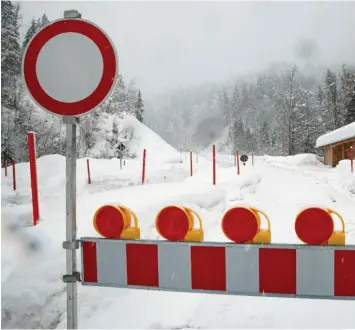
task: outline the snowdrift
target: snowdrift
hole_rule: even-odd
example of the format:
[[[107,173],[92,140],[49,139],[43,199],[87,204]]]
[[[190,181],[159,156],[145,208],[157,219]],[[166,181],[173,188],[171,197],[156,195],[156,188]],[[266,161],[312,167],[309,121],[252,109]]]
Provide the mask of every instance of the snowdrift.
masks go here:
[[[307,166],[325,168],[323,167],[327,167],[319,161],[318,157],[314,154],[296,154],[298,155],[282,157],[283,156],[268,156],[258,157],[256,158],[261,159],[263,160],[265,164],[270,164],[270,165],[274,164],[288,166]]]
[[[296,172],[299,172],[306,176],[312,177],[317,180],[321,180],[327,182],[336,192],[345,194],[351,199],[355,198],[355,172],[351,173],[350,160],[344,160],[340,161],[337,167],[333,168],[322,163],[320,161],[316,155],[312,154],[301,154],[293,156],[281,157],[268,156],[256,157],[256,162],[260,161],[266,165],[285,169]]]
[[[102,113],[100,120],[100,132],[98,132],[99,139],[96,143],[94,147],[88,154],[92,157],[99,158],[103,151],[106,150],[113,158],[115,155],[115,150],[109,150],[113,148],[108,145],[107,139],[112,138],[112,130],[114,121],[117,125],[118,135],[118,141],[123,143],[126,147],[125,153],[126,157],[133,158],[142,158],[143,150],[146,149],[150,158],[158,162],[175,163],[179,163],[182,161],[181,154],[166,142],[161,137],[131,115],[125,114],[121,120],[117,115]]]
[[[340,187],[350,192],[354,197],[355,199],[355,168],[353,173],[350,172],[351,165],[351,161],[349,160],[341,160],[335,169],[336,175],[337,180]],[[354,209],[355,211],[355,206]]]

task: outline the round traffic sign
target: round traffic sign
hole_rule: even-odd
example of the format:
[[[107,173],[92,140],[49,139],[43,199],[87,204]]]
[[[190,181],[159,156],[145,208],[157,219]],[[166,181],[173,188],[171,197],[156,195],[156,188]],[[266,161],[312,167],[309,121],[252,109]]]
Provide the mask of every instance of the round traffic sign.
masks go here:
[[[116,53],[114,46],[106,34],[98,27],[91,22],[80,19],[60,19],[44,27],[30,41],[26,49],[23,60],[23,74],[25,83],[31,96],[38,106],[54,114],[64,116],[80,116],[97,108],[107,98],[115,83],[118,64]]]
[[[244,163],[248,161],[248,156],[244,154],[240,157],[240,160]]]
[[[334,225],[333,220],[330,214],[325,210],[321,208],[316,207],[312,207],[302,211],[297,217],[295,223],[295,229],[296,233],[300,240],[307,244],[312,245],[320,245],[325,243],[328,241],[334,230]]]
[[[232,241],[236,243],[246,243],[252,241],[258,231],[259,227],[257,219],[254,213],[250,209],[243,207],[234,207],[226,212],[222,220],[222,229],[226,237]]]

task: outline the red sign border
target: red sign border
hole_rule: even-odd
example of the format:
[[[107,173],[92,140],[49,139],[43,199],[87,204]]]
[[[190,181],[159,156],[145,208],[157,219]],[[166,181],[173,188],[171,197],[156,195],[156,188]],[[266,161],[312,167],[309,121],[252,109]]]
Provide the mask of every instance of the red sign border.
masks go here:
[[[97,26],[93,23],[89,21],[81,19],[59,19],[46,26],[42,29],[32,38],[27,47],[23,58],[22,69],[24,81],[29,91],[30,95],[37,105],[46,111],[59,116],[80,116],[94,110],[104,102],[114,87],[118,70],[118,62],[115,48],[112,42],[106,34]],[[89,96],[82,100],[70,103],[56,100],[48,95],[41,86],[38,80],[36,72],[36,66],[39,53],[45,44],[54,37],[60,34],[70,32],[79,33],[91,39],[97,46],[101,53],[103,61],[103,73],[100,82],[95,90]]]

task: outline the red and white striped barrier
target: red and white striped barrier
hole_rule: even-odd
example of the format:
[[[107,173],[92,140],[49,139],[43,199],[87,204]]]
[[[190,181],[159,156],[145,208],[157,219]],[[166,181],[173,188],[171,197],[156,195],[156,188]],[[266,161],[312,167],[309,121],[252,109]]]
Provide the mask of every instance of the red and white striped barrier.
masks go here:
[[[355,299],[355,246],[320,246],[273,244],[267,246],[224,243],[195,243],[141,240],[137,241],[84,238],[81,240],[82,252],[82,284],[87,285],[94,285],[127,288],[135,288],[174,291],[242,295],[342,299]]]

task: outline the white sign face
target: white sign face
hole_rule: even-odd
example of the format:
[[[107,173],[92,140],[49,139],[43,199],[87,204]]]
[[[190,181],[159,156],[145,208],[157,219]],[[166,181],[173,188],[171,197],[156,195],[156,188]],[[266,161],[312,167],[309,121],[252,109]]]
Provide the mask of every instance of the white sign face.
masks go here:
[[[49,40],[42,48],[39,54],[36,65],[36,71],[39,83],[43,89],[49,96],[58,101],[71,103],[79,101],[88,97],[98,86],[102,78],[104,65],[102,56],[100,51],[96,44],[89,38],[79,33],[67,32],[58,35]]]

